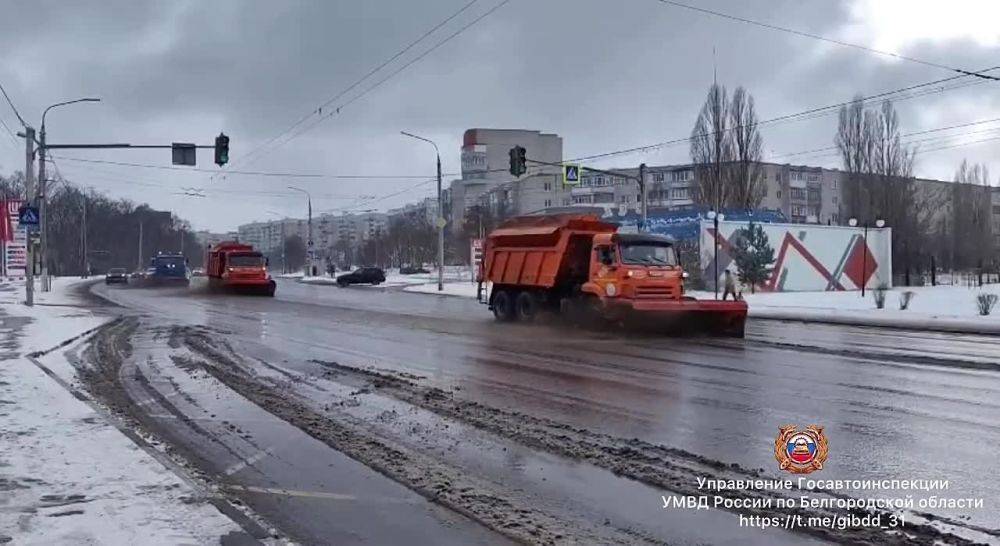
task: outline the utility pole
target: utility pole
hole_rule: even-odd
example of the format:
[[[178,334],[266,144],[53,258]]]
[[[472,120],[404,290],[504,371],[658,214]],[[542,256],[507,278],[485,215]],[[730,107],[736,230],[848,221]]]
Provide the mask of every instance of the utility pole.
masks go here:
[[[25,192],[26,200],[29,205],[32,203],[35,191],[34,176],[34,156],[35,130],[31,127],[25,127],[24,134],[26,145]],[[33,306],[34,288],[34,260],[33,239],[26,227],[22,227],[25,229],[26,251],[26,306]]]
[[[443,215],[442,196],[442,172],[440,155],[438,153],[437,158],[437,203],[438,253],[438,291],[443,291],[443,274],[444,252],[444,225],[445,223]]]
[[[138,260],[137,271],[144,271],[143,264],[142,252],[143,244],[143,223],[141,218],[139,222],[138,245]]]
[[[87,198],[86,193],[83,194],[82,219],[82,227],[81,234],[83,254],[82,255],[83,275],[85,279],[89,276],[89,267],[87,249]]]
[[[40,231],[42,272],[42,289],[45,293],[51,290],[51,281],[48,270],[47,219],[47,189],[46,162],[45,158],[47,149],[46,140],[46,126],[45,119],[49,110],[58,107],[83,102],[100,102],[100,98],[83,98],[49,105],[43,112],[40,127],[38,157],[39,162],[38,171],[38,201],[40,220]]]
[[[443,291],[443,273],[444,251],[444,231],[445,221],[443,216],[441,159],[438,147],[432,140],[403,131],[400,131],[403,135],[429,143],[434,147],[436,153],[437,173],[437,202],[436,227],[438,231],[438,292]]]
[[[646,223],[648,210],[647,205],[646,178],[646,164],[642,163],[639,167],[639,185],[641,204],[641,227],[640,231],[647,231]]]
[[[288,186],[289,189],[303,193],[307,196],[307,202],[308,206],[307,213],[307,245],[306,276],[312,276],[313,263],[314,243],[313,239],[312,218],[311,195],[308,191],[301,188],[293,186]]]
[[[44,120],[39,133],[38,162],[38,172],[37,191],[40,221],[41,267],[41,290],[47,293],[50,289],[50,284],[48,272],[47,255],[47,214],[46,207],[47,195],[45,151],[46,139],[46,134]]]

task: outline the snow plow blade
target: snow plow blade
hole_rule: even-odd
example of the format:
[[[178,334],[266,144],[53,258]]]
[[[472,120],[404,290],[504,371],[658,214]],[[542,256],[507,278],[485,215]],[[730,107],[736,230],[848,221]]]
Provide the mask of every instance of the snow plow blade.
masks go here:
[[[690,297],[678,300],[644,301],[640,300],[622,301],[613,306],[620,307],[616,311],[624,314],[624,318],[630,328],[693,334],[705,333],[713,335],[743,338],[745,333],[745,324],[748,308],[745,301],[732,301],[698,300]]]
[[[276,282],[272,279],[264,283],[257,282],[251,283],[239,283],[209,282],[210,289],[214,292],[272,297],[274,296],[276,289]]]

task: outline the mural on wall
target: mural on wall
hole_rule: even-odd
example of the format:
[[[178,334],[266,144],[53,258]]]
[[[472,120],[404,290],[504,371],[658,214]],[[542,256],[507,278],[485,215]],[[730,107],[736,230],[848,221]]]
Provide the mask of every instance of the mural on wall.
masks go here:
[[[768,277],[756,287],[759,291],[810,291],[859,290],[863,283],[868,289],[884,284],[891,287],[891,228],[868,228],[866,237],[864,228],[800,224],[759,224],[766,237],[766,241],[774,250],[774,260]],[[745,221],[731,221],[727,219],[719,223],[718,245],[719,283],[727,267],[733,274],[738,273],[735,257],[739,251],[736,239],[750,224]],[[700,224],[701,240],[700,245],[702,273],[710,289],[715,270],[713,242],[716,236],[713,222],[704,219]]]

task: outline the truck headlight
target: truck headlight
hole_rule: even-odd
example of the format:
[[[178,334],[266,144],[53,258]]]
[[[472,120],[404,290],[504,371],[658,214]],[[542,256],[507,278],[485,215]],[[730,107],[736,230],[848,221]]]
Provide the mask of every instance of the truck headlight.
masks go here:
[[[607,296],[612,297],[616,296],[618,291],[616,285],[613,283],[608,283],[605,288]]]

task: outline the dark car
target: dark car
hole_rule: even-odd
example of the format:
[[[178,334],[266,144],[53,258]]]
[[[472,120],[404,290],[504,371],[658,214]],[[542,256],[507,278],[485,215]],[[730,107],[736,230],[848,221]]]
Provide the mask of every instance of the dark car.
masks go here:
[[[118,283],[127,284],[128,282],[128,274],[124,268],[113,268],[108,270],[106,274],[105,279],[106,284],[114,284]]]
[[[367,284],[378,285],[386,280],[384,272],[381,268],[367,267],[369,268],[361,268],[350,273],[338,276],[336,280],[337,284],[342,287],[352,284]]]
[[[422,274],[426,274],[431,273],[427,269],[417,266],[402,266],[400,269],[400,274],[405,275]]]

